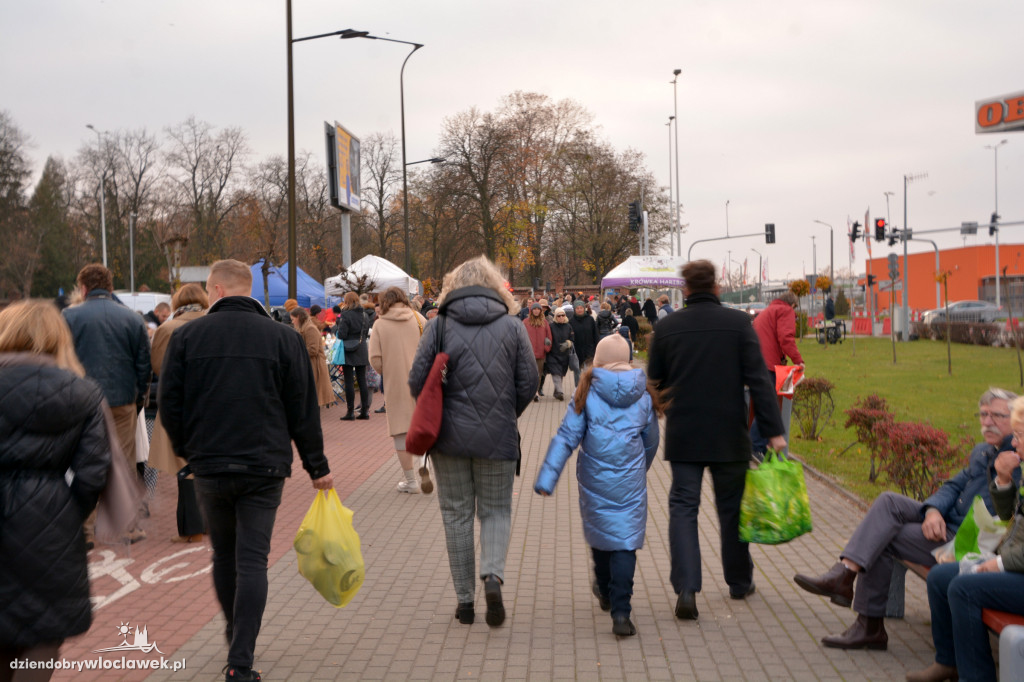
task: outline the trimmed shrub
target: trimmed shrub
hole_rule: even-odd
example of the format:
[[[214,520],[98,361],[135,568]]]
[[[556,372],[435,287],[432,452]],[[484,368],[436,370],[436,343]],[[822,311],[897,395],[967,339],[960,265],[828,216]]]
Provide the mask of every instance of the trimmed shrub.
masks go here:
[[[826,424],[831,421],[835,408],[832,392],[834,384],[823,377],[807,377],[796,387],[793,405],[793,414],[800,428],[801,434],[804,439],[816,440],[821,434]]]
[[[886,453],[879,470],[886,475],[890,483],[898,487],[903,495],[922,501],[935,492],[952,471],[963,464],[962,452],[971,445],[965,440],[957,444],[950,443],[948,435],[942,430],[924,423],[880,421],[873,426],[874,434]]]
[[[864,398],[855,400],[854,405],[846,410],[847,418],[843,428],[854,428],[857,436],[857,441],[868,448],[870,455],[870,462],[869,481],[873,483],[877,480],[879,471],[877,465],[883,457],[883,444],[879,441],[879,436],[875,431],[875,425],[881,423],[893,423],[895,419],[885,399],[874,393]]]

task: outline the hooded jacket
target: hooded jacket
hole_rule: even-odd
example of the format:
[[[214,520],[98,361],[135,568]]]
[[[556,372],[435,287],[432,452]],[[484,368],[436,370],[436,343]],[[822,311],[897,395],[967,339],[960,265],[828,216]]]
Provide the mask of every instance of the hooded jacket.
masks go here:
[[[294,442],[306,471],[314,481],[330,472],[324,453],[319,409],[311,364],[302,338],[293,328],[274,322],[256,300],[246,296],[229,296],[216,301],[204,316],[177,329],[171,337],[162,365],[158,414],[176,453],[186,459],[197,477],[231,473],[277,477],[290,477]]]
[[[610,310],[601,310],[597,315],[596,325],[598,340],[614,333],[618,323]]]
[[[526,330],[522,322],[508,312],[506,304],[497,293],[487,288],[473,286],[453,291],[447,297],[436,318],[428,322],[418,348],[408,380],[412,396],[419,396],[435,357],[435,340],[440,319],[445,318],[442,351],[449,355],[441,428],[434,449],[446,455],[488,459],[516,460],[519,456],[518,418],[534,398],[539,378],[536,362]]]
[[[575,350],[581,365],[593,357],[598,339],[596,323],[588,311],[579,316],[575,312],[569,316],[569,323],[573,331]]]
[[[26,353],[0,354],[0,464],[0,648],[21,648],[61,640],[88,630],[92,619],[85,542],[82,525],[96,504],[99,493],[104,488],[111,460],[110,444],[101,406],[102,392],[96,383],[54,366],[52,358]],[[69,485],[65,477],[69,469],[74,475]]]
[[[765,364],[774,378],[774,366],[786,364],[786,355],[796,364],[803,364],[803,360],[795,342],[796,317],[793,308],[782,299],[775,299],[754,319],[753,327],[758,337]]]
[[[589,392],[582,414],[576,414],[574,399],[570,401],[566,415],[551,443],[534,485],[535,491],[551,494],[567,461],[577,447],[581,445],[577,462],[579,499],[585,539],[589,546],[604,551],[641,549],[644,541],[647,515],[647,490],[646,473],[653,461],[659,444],[659,422],[646,387],[646,377],[642,369],[616,371],[595,367]]]
[[[555,322],[550,325],[552,344],[550,351],[545,360],[545,368],[548,373],[559,376],[565,376],[568,370],[570,354],[575,352],[572,347],[562,351],[562,345],[567,341],[574,342],[574,335],[571,325],[567,322],[559,323]]]

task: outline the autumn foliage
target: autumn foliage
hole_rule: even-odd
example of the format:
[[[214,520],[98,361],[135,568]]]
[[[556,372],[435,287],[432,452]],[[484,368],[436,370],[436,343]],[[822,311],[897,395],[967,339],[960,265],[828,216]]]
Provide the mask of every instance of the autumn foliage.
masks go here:
[[[789,283],[789,290],[799,298],[805,296],[810,293],[810,284],[805,280],[799,279]]]

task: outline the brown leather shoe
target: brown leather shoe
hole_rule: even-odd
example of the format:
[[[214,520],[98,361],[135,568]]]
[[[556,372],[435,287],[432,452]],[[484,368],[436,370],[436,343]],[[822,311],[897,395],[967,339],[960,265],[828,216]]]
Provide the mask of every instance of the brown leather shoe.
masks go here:
[[[858,615],[857,620],[841,635],[834,635],[825,637],[821,640],[826,647],[842,649],[861,649],[886,650],[888,638],[884,626],[884,619],[880,617],[876,618]]]
[[[847,607],[851,606],[853,597],[853,586],[856,579],[857,573],[847,567],[841,562],[837,562],[828,572],[818,577],[811,577],[799,574],[794,577],[796,584],[805,590],[814,594],[830,597],[831,601],[837,605]]]
[[[917,672],[907,673],[906,678],[907,682],[945,682],[947,681],[958,682],[958,675],[957,668],[937,663],[931,663],[929,667]]]

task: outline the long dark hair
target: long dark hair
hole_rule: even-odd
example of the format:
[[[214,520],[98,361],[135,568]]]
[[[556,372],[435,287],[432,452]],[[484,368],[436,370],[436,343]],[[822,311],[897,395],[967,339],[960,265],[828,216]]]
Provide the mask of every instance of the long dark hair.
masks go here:
[[[574,409],[577,414],[582,414],[591,385],[593,374],[593,365],[585,369],[582,373],[574,395]],[[648,393],[651,397],[653,410],[660,416],[664,415],[665,410],[668,405],[661,391],[648,379],[646,388]]]

